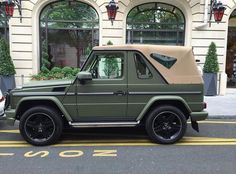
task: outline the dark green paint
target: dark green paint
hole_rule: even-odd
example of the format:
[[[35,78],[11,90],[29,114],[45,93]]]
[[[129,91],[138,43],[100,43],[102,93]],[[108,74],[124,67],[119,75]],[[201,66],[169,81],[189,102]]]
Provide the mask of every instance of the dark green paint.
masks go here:
[[[146,79],[138,78],[134,57],[134,54],[143,54],[132,51],[115,51],[116,54],[119,53],[124,55],[122,77],[117,79],[83,79],[83,84],[78,78],[74,80],[41,81],[29,84],[20,89],[13,90],[10,94],[10,107],[5,111],[9,122],[14,122],[19,110],[24,106],[24,102],[36,102],[42,106],[47,101],[53,102],[61,111],[61,112],[69,122],[77,122],[84,121],[88,122],[99,121],[138,121],[142,119],[149,110],[153,103],[166,102],[181,102],[190,117],[193,121],[204,120],[207,116],[207,112],[204,111],[203,104],[203,84],[168,84],[165,80],[165,75],[161,74],[143,57],[145,63],[152,75]],[[100,54],[106,51],[93,51],[82,70],[89,69],[89,65],[94,59],[97,52]],[[81,77],[90,76],[89,72],[83,73],[83,72],[78,76]]]

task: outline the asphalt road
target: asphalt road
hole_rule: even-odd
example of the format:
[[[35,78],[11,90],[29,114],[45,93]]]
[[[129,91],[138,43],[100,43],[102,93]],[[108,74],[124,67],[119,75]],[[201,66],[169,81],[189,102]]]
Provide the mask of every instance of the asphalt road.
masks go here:
[[[200,123],[200,133],[194,132],[190,125],[184,138],[178,143],[174,145],[161,145],[153,144],[148,138],[145,132],[142,128],[120,128],[114,129],[109,128],[103,129],[83,129],[67,130],[63,135],[60,141],[56,145],[44,147],[33,147],[26,143],[21,137],[16,127],[7,127],[0,121],[0,173],[14,174],[18,173],[31,174],[97,174],[128,174],[132,173],[137,174],[184,174],[235,174],[236,168],[236,120],[209,120]]]

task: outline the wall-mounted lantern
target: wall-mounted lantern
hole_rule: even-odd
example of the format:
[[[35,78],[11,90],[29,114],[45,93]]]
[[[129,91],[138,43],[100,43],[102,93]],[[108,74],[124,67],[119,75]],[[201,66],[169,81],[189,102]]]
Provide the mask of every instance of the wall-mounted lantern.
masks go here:
[[[4,7],[5,11],[5,14],[8,19],[12,17],[14,12],[14,7],[17,6],[18,6],[18,8],[20,16],[20,21],[21,19],[22,14],[21,11],[21,0],[0,0],[0,7]]]
[[[119,7],[115,5],[117,4],[114,2],[116,1],[112,0],[108,3],[110,4],[106,6],[107,9],[108,19],[111,20],[112,26],[113,24],[114,19],[115,21],[116,14]]]
[[[224,14],[225,9],[226,9],[220,1],[218,3],[217,0],[211,0],[211,7],[210,16],[210,20],[209,22],[211,21],[212,13],[214,13],[214,18],[217,23],[221,22]],[[212,23],[208,23],[210,24]]]

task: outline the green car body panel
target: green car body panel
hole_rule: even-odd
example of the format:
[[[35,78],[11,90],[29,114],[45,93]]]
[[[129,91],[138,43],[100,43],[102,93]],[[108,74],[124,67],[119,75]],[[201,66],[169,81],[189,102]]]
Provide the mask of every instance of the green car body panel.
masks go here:
[[[190,117],[192,121],[197,121],[206,119],[208,114],[204,111],[203,90],[203,84],[200,75],[193,74],[193,81],[191,81],[191,73],[186,77],[182,78],[183,83],[172,76],[168,69],[160,64],[160,71],[151,58],[147,58],[147,49],[142,52],[142,48],[133,46],[125,47],[127,46],[119,47],[114,46],[112,47],[102,47],[94,48],[81,71],[81,80],[79,74],[76,79],[72,80],[43,81],[30,83],[20,88],[12,90],[8,97],[8,101],[9,105],[6,110],[6,115],[9,122],[12,123],[16,120],[19,120],[23,113],[28,109],[34,106],[44,106],[55,107],[69,123],[110,122],[141,122],[153,107],[161,105],[173,105],[182,110],[188,119]],[[104,59],[104,55],[108,57],[115,57],[113,63],[109,63],[109,59]],[[91,71],[92,67],[96,67],[100,74],[100,78],[96,73]],[[177,62],[170,70],[177,68],[178,63],[185,63],[184,61],[178,62],[179,58]],[[110,72],[106,69],[108,65],[117,71]],[[144,74],[138,72],[138,67]],[[145,72],[141,69],[146,66]],[[166,76],[163,72],[167,72],[168,78]],[[177,74],[176,78],[181,79]],[[185,71],[191,71],[189,68]],[[196,79],[200,79],[199,83]],[[194,66],[194,73],[196,71]],[[177,69],[175,72],[179,73]],[[173,56],[171,51],[170,55]]]

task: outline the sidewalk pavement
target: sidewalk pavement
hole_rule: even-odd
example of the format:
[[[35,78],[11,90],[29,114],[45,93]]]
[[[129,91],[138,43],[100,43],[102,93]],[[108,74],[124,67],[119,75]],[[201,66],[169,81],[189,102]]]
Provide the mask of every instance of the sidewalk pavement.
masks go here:
[[[217,118],[223,118],[236,119],[236,88],[227,88],[226,95],[222,96],[206,96],[205,95],[204,100],[207,104],[207,109],[206,109],[209,114],[208,118],[212,119]]]

